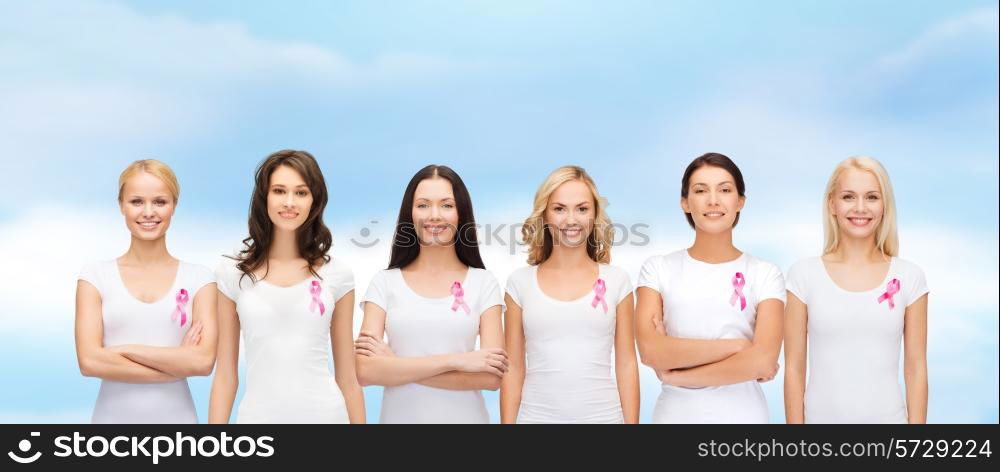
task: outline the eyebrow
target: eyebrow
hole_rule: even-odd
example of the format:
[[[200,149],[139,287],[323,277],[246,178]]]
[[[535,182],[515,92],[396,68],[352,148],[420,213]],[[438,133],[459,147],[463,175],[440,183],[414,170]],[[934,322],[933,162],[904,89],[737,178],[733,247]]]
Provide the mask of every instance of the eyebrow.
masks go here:
[[[578,207],[580,206],[592,204],[591,203],[590,201],[585,201],[574,205]],[[570,205],[556,201],[557,202],[552,202],[553,205],[566,206],[572,206]]]
[[[719,183],[716,185],[722,185],[726,184],[735,185],[734,182],[730,181],[727,180]],[[700,182],[696,182],[690,185],[695,186],[700,185],[709,186],[709,184],[708,183]]]
[[[421,198],[416,198],[415,201],[431,201],[433,200],[425,197],[419,197]],[[454,197],[446,197],[442,199],[439,200],[441,201],[454,200]]]
[[[165,195],[157,195],[152,197],[150,197],[155,199],[157,198],[161,198],[166,199],[170,198],[169,196]],[[128,197],[129,200],[137,198],[144,198],[143,196],[139,195],[132,195]]]
[[[272,188],[276,187],[280,187],[283,188],[286,186],[283,184],[272,184],[271,186]],[[296,188],[300,188],[304,187],[308,188],[308,185],[306,184],[301,184],[294,187]]]

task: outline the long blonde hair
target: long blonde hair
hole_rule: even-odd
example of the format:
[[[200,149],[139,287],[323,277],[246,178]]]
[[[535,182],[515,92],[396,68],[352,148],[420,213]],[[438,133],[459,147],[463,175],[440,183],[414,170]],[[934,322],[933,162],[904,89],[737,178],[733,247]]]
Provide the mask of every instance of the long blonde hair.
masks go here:
[[[897,230],[896,209],[893,190],[887,171],[880,162],[875,159],[864,156],[854,156],[839,163],[830,178],[827,185],[823,203],[823,210],[825,241],[823,254],[829,254],[839,249],[839,224],[836,217],[830,210],[830,201],[836,189],[840,176],[848,169],[855,169],[868,172],[875,176],[880,184],[884,208],[882,219],[876,228],[876,247],[886,256],[898,256],[899,246]]]
[[[179,199],[180,188],[176,176],[170,167],[166,164],[160,161],[152,159],[144,159],[135,161],[125,168],[120,175],[118,185],[118,202],[122,202],[124,187],[128,179],[142,172],[152,175],[160,179],[166,186],[171,196],[176,204]]]
[[[528,265],[537,265],[548,259],[553,249],[553,237],[545,227],[544,214],[552,194],[561,184],[574,180],[582,181],[590,189],[595,205],[594,227],[587,239],[587,252],[591,259],[599,263],[609,263],[611,259],[610,252],[614,237],[614,229],[606,213],[607,200],[600,196],[594,182],[584,169],[578,166],[564,166],[552,171],[536,192],[532,214],[525,220],[522,230],[523,242],[529,246]]]

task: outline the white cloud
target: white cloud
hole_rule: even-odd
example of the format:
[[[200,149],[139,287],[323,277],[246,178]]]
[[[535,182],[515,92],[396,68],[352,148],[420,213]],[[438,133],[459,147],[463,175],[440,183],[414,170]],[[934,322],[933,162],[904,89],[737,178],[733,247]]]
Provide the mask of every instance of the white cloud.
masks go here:
[[[0,137],[8,155],[29,155],[52,162],[99,157],[110,149],[126,154],[147,152],[162,145],[211,137],[240,126],[251,115],[290,104],[310,105],[339,98],[355,100],[368,94],[419,88],[492,68],[483,61],[466,61],[405,50],[387,51],[364,62],[310,42],[258,38],[242,24],[226,22],[199,22],[171,15],[147,16],[118,3],[101,1],[62,2],[41,1],[6,3],[0,24],[4,37],[0,44],[0,101],[5,107],[0,119]]]
[[[907,68],[916,65],[942,50],[957,44],[962,45],[970,41],[977,41],[988,42],[996,49],[998,42],[998,24],[1000,20],[997,6],[980,8],[966,13],[933,26],[901,49],[883,57],[880,61],[880,65],[887,68]]]

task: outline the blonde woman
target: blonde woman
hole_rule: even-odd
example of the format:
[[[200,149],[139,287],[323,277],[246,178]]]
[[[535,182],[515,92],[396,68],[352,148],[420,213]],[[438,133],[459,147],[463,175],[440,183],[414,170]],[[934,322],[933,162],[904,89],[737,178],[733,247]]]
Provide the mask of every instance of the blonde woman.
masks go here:
[[[533,210],[522,229],[524,242],[529,246],[528,266],[517,270],[509,276],[506,287],[505,337],[511,367],[501,384],[501,421],[507,423],[637,423],[639,414],[639,382],[634,340],[632,287],[627,271],[609,264],[614,232],[605,210],[607,203],[599,194],[591,177],[581,167],[565,166],[551,173],[536,193]]]
[[[899,251],[893,190],[886,170],[878,161],[867,157],[854,157],[840,163],[829,180],[824,197],[825,246],[822,256],[805,259],[793,265],[788,274],[788,303],[785,314],[785,402],[787,423],[922,423],[926,421],[928,387],[926,349],[928,289],[922,270],[918,266],[897,257]],[[900,345],[902,341],[904,353],[905,402],[898,382]],[[807,386],[807,345],[809,380]]]
[[[166,233],[178,202],[179,187],[174,174],[167,165],[155,160],[141,160],[133,163],[122,172],[119,179],[118,204],[132,239],[127,253],[117,258],[88,264],[80,273],[76,296],[76,344],[79,367],[84,376],[101,378],[102,382],[92,417],[92,423],[196,423],[197,417],[186,376],[206,376],[211,372],[216,352],[216,303],[214,277],[208,268],[176,260],[166,249]]]

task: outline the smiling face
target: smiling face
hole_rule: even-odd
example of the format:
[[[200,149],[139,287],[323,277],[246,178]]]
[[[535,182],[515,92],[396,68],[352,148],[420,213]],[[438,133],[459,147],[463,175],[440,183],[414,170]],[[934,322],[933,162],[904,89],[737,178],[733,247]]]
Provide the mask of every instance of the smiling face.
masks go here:
[[[544,215],[544,222],[553,238],[553,244],[558,246],[577,247],[585,245],[593,229],[596,213],[593,195],[589,187],[583,182],[579,180],[570,180],[560,185],[550,195]]]
[[[143,240],[154,240],[164,237],[168,228],[176,206],[175,200],[168,187],[160,178],[145,172],[138,172],[127,179],[122,189],[122,197],[120,207],[127,226],[133,237]]]
[[[835,216],[841,238],[867,239],[873,237],[884,213],[884,205],[881,186],[876,176],[869,172],[853,168],[849,168],[843,172],[837,180],[837,185],[829,197],[828,202],[831,214]]]
[[[459,220],[459,216],[451,182],[444,178],[436,177],[422,180],[415,188],[412,211],[412,220],[422,245],[451,245],[455,239]]]
[[[706,165],[699,168],[692,173],[689,181],[687,198],[681,198],[681,206],[684,212],[691,214],[696,229],[702,231],[713,234],[731,231],[734,225],[738,214],[742,209],[745,201],[745,197],[740,196],[733,176],[725,169],[710,165]]]
[[[276,229],[294,232],[306,221],[313,203],[313,196],[308,186],[300,174],[291,167],[284,165],[279,165],[270,176],[269,181],[267,201],[268,216]]]

